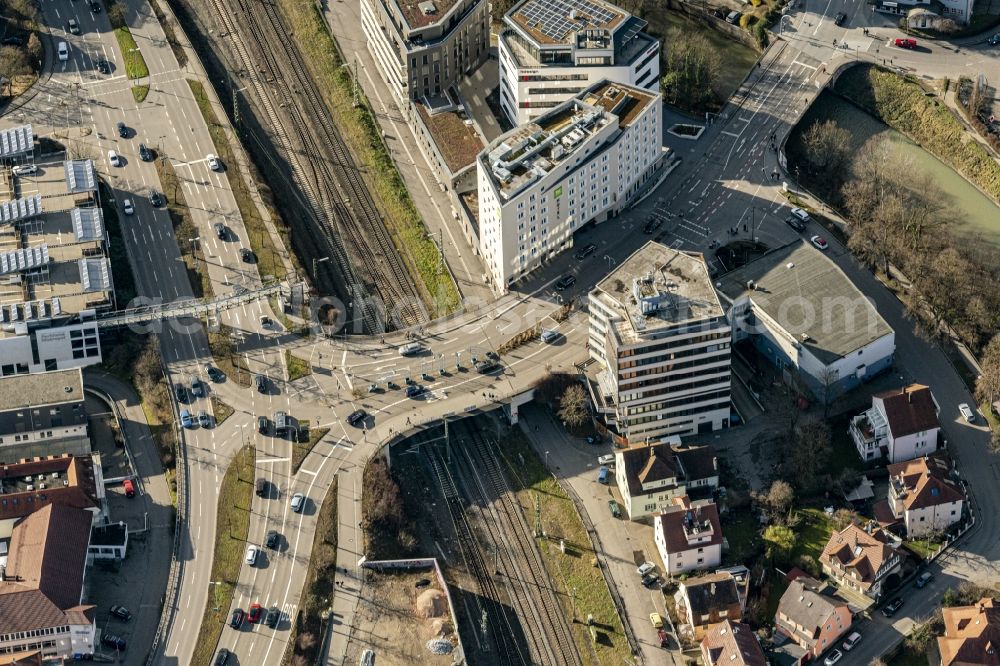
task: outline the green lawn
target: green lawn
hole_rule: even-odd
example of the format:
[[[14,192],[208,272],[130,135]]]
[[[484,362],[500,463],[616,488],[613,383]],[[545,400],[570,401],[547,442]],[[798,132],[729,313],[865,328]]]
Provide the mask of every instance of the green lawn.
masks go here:
[[[725,559],[727,563],[736,564],[746,564],[752,557],[760,552],[763,544],[761,537],[761,528],[753,512],[749,510],[740,510],[729,513],[722,518],[722,529],[729,546]]]
[[[134,38],[127,27],[114,28],[114,33],[118,42],[124,61],[126,74],[129,79],[135,79],[149,77],[149,72],[148,67]]]
[[[925,560],[935,553],[939,549],[941,544],[939,542],[923,539],[907,540],[906,543],[907,546]]]
[[[795,547],[792,552],[792,558],[793,562],[803,555],[808,555],[815,558],[817,562],[833,531],[831,520],[821,509],[813,508],[805,508],[795,511],[800,520],[795,529],[797,538]]]
[[[226,471],[221,484],[218,506],[218,516],[210,580],[221,583],[210,587],[202,622],[196,640],[192,662],[198,664],[210,664],[221,634],[228,619],[228,613],[245,554],[254,483],[255,451],[252,446],[247,446],[237,453]]]
[[[285,357],[288,374],[288,380],[293,381],[312,374],[312,368],[309,362],[296,356],[289,350],[285,350]]]
[[[216,426],[220,425],[234,413],[234,409],[229,405],[215,396],[213,395],[211,398],[214,418]]]
[[[134,98],[136,102],[143,102],[148,95],[150,88],[148,84],[142,84],[140,85],[133,85],[131,89]]]

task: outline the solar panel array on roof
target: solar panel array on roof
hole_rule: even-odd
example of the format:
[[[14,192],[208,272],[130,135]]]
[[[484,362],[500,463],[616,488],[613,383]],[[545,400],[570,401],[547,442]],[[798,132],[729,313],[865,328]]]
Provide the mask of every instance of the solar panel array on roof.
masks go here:
[[[32,152],[33,147],[33,133],[31,124],[20,126],[0,131],[0,158],[10,158]]]
[[[102,212],[100,208],[74,208],[71,212],[71,217],[75,234],[76,240],[82,242],[87,241],[102,240],[104,237],[104,233],[102,217]]]
[[[73,160],[64,162],[64,167],[68,193],[73,194],[77,194],[96,190],[97,186],[96,176],[94,166],[92,160]]]
[[[42,244],[31,248],[24,248],[6,252],[0,253],[0,275],[4,275],[16,272],[24,271],[38,268],[47,264],[49,260],[48,248],[46,244]]]
[[[607,24],[619,14],[608,8],[588,0],[533,0],[524,5],[520,11],[527,24],[538,30],[544,35],[556,41],[563,41],[568,33],[585,29],[589,26],[595,26]],[[570,17],[570,12],[575,12],[575,18]]]
[[[38,216],[42,214],[42,199],[41,195],[35,195],[27,198],[17,199],[10,201],[0,202],[0,224],[9,224]]]
[[[80,259],[79,264],[81,280],[84,292],[91,292],[106,291],[110,289],[111,284],[110,261],[104,258],[92,258],[90,259]]]

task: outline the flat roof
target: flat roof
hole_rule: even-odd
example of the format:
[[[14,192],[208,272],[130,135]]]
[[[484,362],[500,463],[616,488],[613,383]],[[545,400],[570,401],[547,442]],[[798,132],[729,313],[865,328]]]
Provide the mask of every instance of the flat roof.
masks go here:
[[[676,250],[654,241],[649,241],[626,259],[596,285],[591,295],[604,299],[605,305],[619,314],[620,320],[616,326],[622,341],[629,343],[658,330],[690,322],[721,317],[725,314],[712,283],[703,254]]]
[[[6,159],[32,153],[33,148],[33,131],[31,123],[11,128],[0,130],[0,159]]]
[[[604,80],[579,95],[584,103],[601,108],[618,117],[620,128],[628,127],[655,98],[654,94],[635,87],[625,86],[608,80]]]
[[[509,11],[506,18],[523,30],[540,44],[573,44],[579,32],[604,30],[612,31],[627,20],[631,15],[618,7],[602,0],[524,0]]]
[[[872,304],[835,263],[803,239],[770,252],[742,267],[726,274],[719,279],[719,289],[731,302],[748,295],[757,307],[795,338],[817,358],[827,364],[894,332]],[[753,289],[747,288],[752,281]]]
[[[485,142],[476,130],[472,120],[462,106],[455,108],[451,104],[449,110],[432,113],[422,101],[415,101],[414,103],[422,120],[430,133],[449,170],[454,174],[475,163],[476,157],[485,147]]]
[[[409,29],[418,30],[432,25],[442,20],[455,5],[459,4],[460,0],[393,0],[406,22]]]
[[[32,374],[13,375],[0,378],[0,411],[4,411],[82,401],[84,396],[81,368],[68,369]]]

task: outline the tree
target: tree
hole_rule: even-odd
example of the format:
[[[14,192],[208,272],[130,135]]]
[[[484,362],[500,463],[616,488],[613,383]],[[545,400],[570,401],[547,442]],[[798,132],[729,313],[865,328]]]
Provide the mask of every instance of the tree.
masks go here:
[[[0,49],[0,80],[7,82],[8,94],[12,94],[14,77],[21,75],[30,73],[31,71],[25,52],[20,48],[12,46],[2,46]]]
[[[780,516],[786,514],[794,499],[794,492],[790,484],[780,479],[773,482],[767,492],[758,497],[758,501],[767,507],[771,512],[773,516]]]
[[[835,511],[831,519],[831,524],[834,529],[839,532],[846,528],[849,525],[853,523],[859,522],[861,518],[857,512],[846,508],[840,508]]]
[[[983,351],[980,358],[981,373],[976,382],[976,397],[978,401],[990,404],[1000,398],[1000,332],[990,340]]]
[[[818,121],[809,126],[802,136],[802,144],[805,157],[811,169],[831,189],[843,176],[845,169],[852,155],[850,130],[840,127],[835,120],[827,120],[822,122]]]
[[[780,525],[770,525],[765,531],[763,535],[764,541],[768,544],[767,549],[768,558],[780,562],[788,561],[786,560],[794,548],[797,538],[795,533],[791,528]]]
[[[822,420],[812,419],[798,423],[791,437],[786,438],[783,449],[782,473],[784,478],[790,482],[792,486],[800,490],[810,490],[817,484],[819,474],[824,468],[831,452],[831,436],[828,424]]]
[[[40,40],[36,32],[32,32],[29,36],[26,47],[28,55],[30,58],[33,64],[40,64],[43,54],[43,48]]]
[[[589,416],[587,408],[588,406],[588,401],[586,393],[581,385],[577,383],[567,387],[560,399],[560,406],[557,413],[560,419],[566,423],[569,427],[578,427],[583,425],[587,420]]]
[[[678,29],[671,29],[668,33],[665,42],[665,51],[663,55],[663,75],[661,79],[661,87],[668,102],[690,109],[702,110],[715,100],[714,87],[718,80],[721,69],[721,59],[717,51],[703,34],[693,31],[682,31]]]
[[[116,1],[107,3],[107,14],[111,27],[115,29],[126,27],[125,14],[124,6]]]

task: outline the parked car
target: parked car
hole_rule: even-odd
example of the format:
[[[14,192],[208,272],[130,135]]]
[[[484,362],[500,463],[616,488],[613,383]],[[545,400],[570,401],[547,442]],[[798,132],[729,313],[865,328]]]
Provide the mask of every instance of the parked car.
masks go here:
[[[833,666],[843,657],[843,653],[837,649],[833,649],[827,656],[824,660],[824,666]]]
[[[76,19],[70,18],[68,21],[68,30],[71,34],[76,35],[80,35],[80,30],[79,25]]]
[[[368,417],[368,415],[366,411],[362,409],[358,409],[353,412],[348,416],[347,420],[350,425],[357,427],[359,423],[363,423]]]
[[[559,279],[555,284],[555,290],[561,291],[567,289],[575,284],[576,280],[575,276],[571,275],[566,275]]]
[[[101,640],[102,644],[118,651],[122,651],[126,649],[126,641],[122,638],[114,634],[104,634]]]
[[[406,390],[406,396],[410,398],[416,397],[420,395],[424,392],[424,388],[420,385],[416,384],[409,385]]]
[[[268,611],[265,622],[269,628],[276,628],[280,620],[281,612],[279,608],[273,605]]]
[[[658,575],[654,573],[649,573],[642,577],[642,585],[647,588],[653,588],[658,584],[660,579]]]
[[[827,241],[822,237],[817,235],[810,238],[810,242],[818,249],[824,251],[828,249],[829,245]]]
[[[126,215],[130,216],[134,214],[134,207],[131,199],[123,199],[123,210]]]
[[[245,617],[245,612],[241,609],[238,608],[233,610],[230,621],[230,627],[238,629],[242,624]]]
[[[845,22],[846,18],[846,13],[840,12],[835,15],[834,24],[837,26],[841,26]]]
[[[16,36],[9,36],[0,40],[0,45],[11,46],[21,46],[24,44],[24,40],[20,37]]]
[[[127,498],[133,498],[136,494],[134,482],[129,478],[125,478],[122,485],[124,491]]]
[[[501,368],[500,364],[496,361],[488,358],[487,360],[481,361],[476,364],[476,369],[479,374],[489,374],[495,372]]]
[[[894,42],[895,46],[901,48],[911,49],[915,49],[917,45],[917,41],[913,39],[907,38],[896,38]]]
[[[250,623],[256,623],[260,622],[262,614],[262,606],[258,603],[254,603],[250,605],[248,612],[248,618],[247,618]]]
[[[581,260],[586,258],[595,252],[598,246],[594,243],[590,243],[576,252],[574,256],[577,260]]]
[[[204,396],[205,392],[204,387],[199,379],[195,378],[192,382],[191,387],[191,391],[194,396],[199,398]]]
[[[615,461],[615,456],[612,454],[606,454],[599,456],[597,460],[599,465],[613,465]]]
[[[898,597],[889,602],[881,611],[883,615],[887,618],[891,618],[899,609],[903,604],[903,600]]]
[[[644,576],[655,569],[655,564],[651,563],[653,562],[646,561],[636,569],[639,576]]]
[[[616,500],[612,499],[608,501],[609,510],[614,518],[620,518],[622,514],[621,509],[619,505]]]
[[[731,11],[726,17],[726,21],[731,24],[735,25],[739,24],[739,21],[742,16],[742,13],[738,11]]]
[[[255,256],[253,252],[249,248],[240,248],[240,256],[242,261],[246,263],[253,263]]]
[[[121,167],[121,159],[118,153],[114,150],[109,150],[107,154],[109,163],[115,167]]]
[[[142,161],[148,162],[152,161],[154,156],[151,150],[144,144],[140,142],[139,149],[139,156]]]
[[[973,423],[977,420],[975,414],[967,403],[961,403],[959,406],[959,411],[967,423]]]
[[[175,387],[175,395],[177,403],[186,403],[188,400],[188,396],[186,387],[179,385]]]
[[[925,571],[919,575],[915,581],[915,587],[919,589],[925,587],[934,577],[931,572]]]
[[[130,620],[132,616],[131,612],[125,607],[120,605],[112,605],[110,608],[110,613],[119,619],[126,622]]]
[[[842,644],[841,648],[845,651],[851,651],[855,645],[860,641],[862,637],[860,633],[856,632],[852,632]]]
[[[116,129],[119,137],[124,138],[128,138],[128,129],[124,122],[119,121],[116,125]]]
[[[225,374],[219,369],[211,365],[206,365],[205,370],[211,381],[217,383],[223,381],[225,378]]]
[[[293,512],[298,513],[302,512],[304,508],[305,502],[305,496],[301,493],[295,493],[292,498],[290,503],[290,507]]]
[[[655,612],[649,614],[649,618],[653,627],[660,630],[664,625],[663,620],[659,613]]]
[[[212,154],[208,154],[206,158],[209,166],[211,170],[216,171],[221,171],[222,167],[221,163],[219,159],[216,155]]]
[[[274,549],[277,547],[279,535],[276,530],[269,530],[266,535],[265,540],[265,547],[270,549]]]
[[[255,545],[249,545],[246,550],[245,560],[247,564],[253,566],[256,562],[258,554],[258,547]]]
[[[150,204],[154,207],[158,207],[162,206],[164,202],[162,195],[155,191],[152,191],[150,197]]]
[[[194,428],[194,422],[191,413],[187,409],[183,409],[180,413],[181,423],[184,428]]]
[[[198,416],[198,420],[201,427],[206,428],[211,428],[213,424],[212,417],[204,410],[200,410]]]
[[[12,173],[17,176],[21,176],[32,175],[37,173],[38,169],[36,165],[30,164],[25,164],[23,165],[18,165],[12,168]]]

